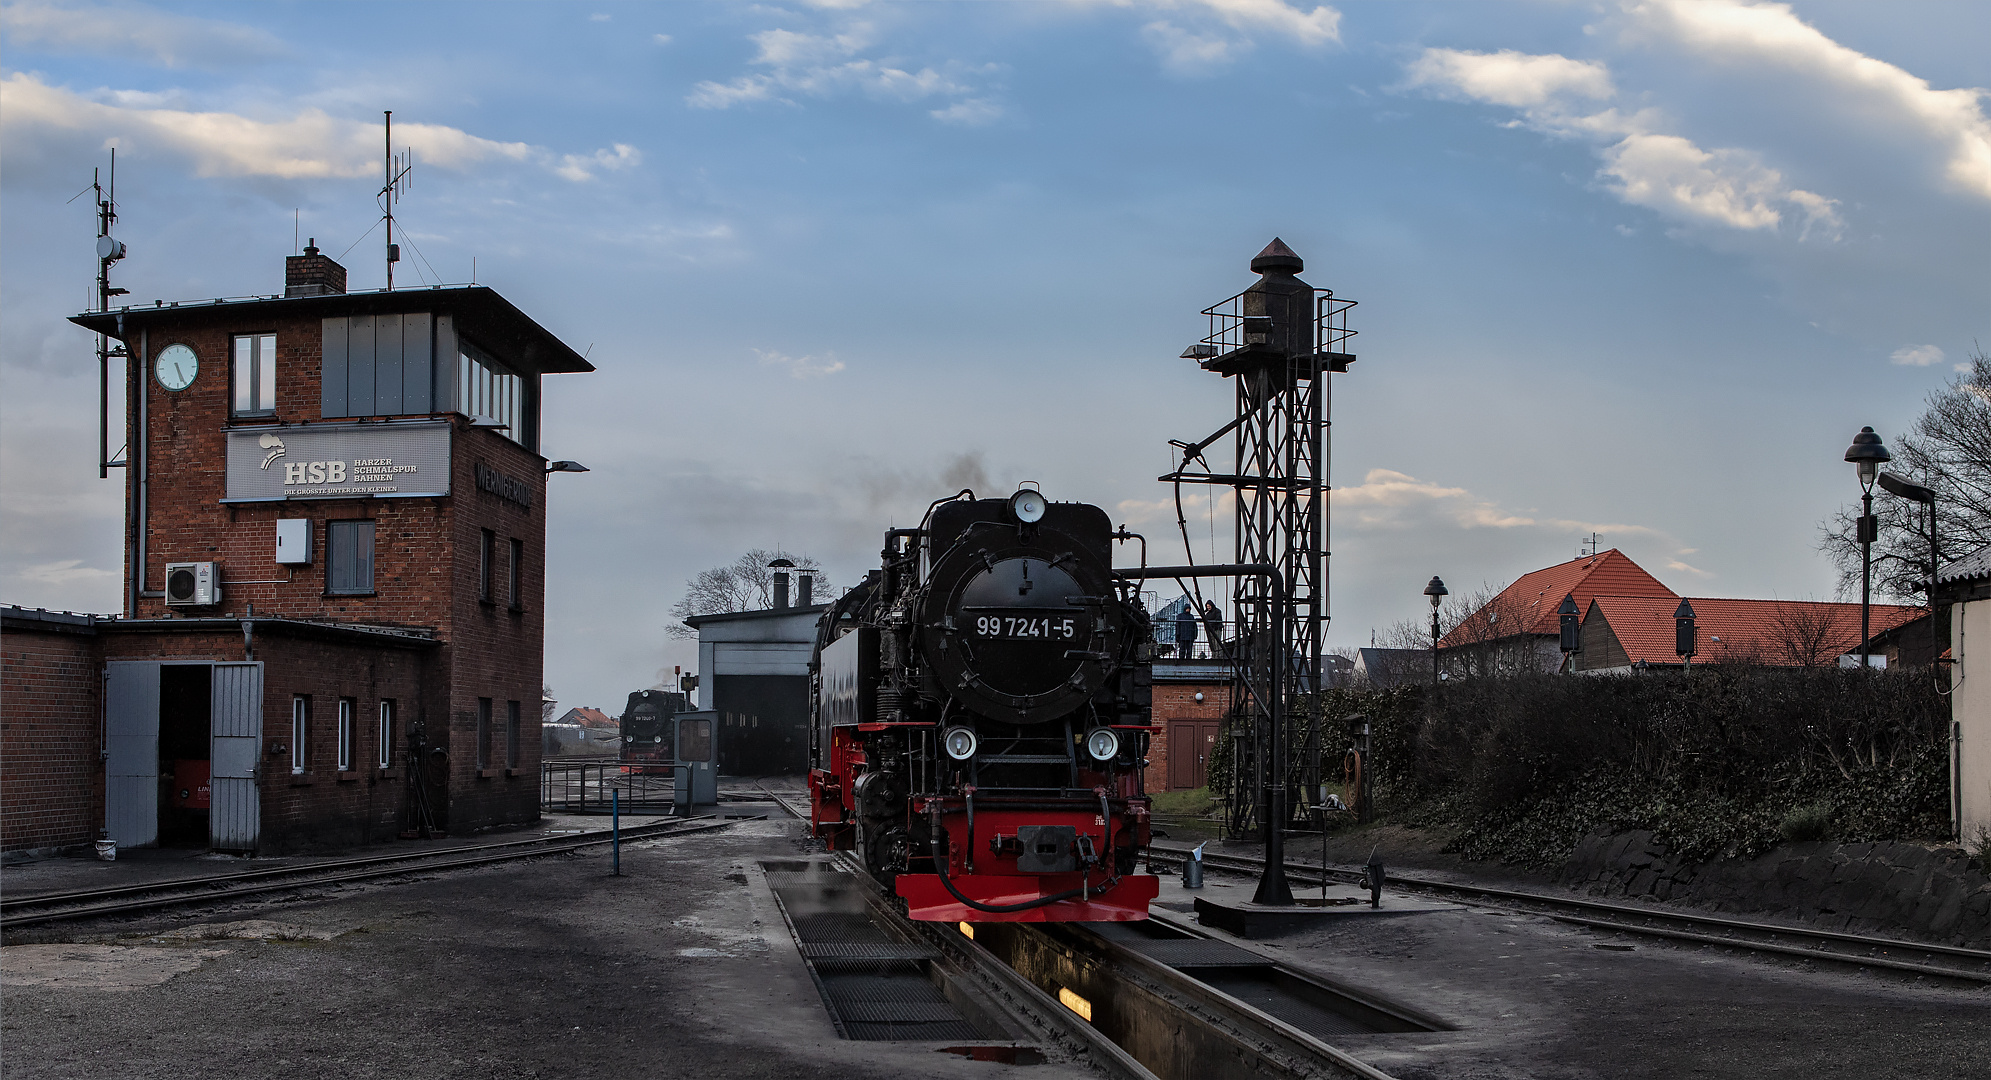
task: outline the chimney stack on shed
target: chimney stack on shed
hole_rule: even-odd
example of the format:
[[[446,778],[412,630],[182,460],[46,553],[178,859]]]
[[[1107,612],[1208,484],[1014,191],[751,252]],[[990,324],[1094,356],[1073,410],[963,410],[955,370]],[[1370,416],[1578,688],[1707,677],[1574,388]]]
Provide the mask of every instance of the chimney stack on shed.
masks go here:
[[[797,570],[797,607],[811,607],[813,603],[812,591],[813,585],[814,571],[806,569]]]
[[[311,238],[302,255],[286,257],[285,297],[297,297],[334,294],[346,293],[346,269],[330,257],[322,255],[315,245],[315,238]]]
[[[777,610],[787,609],[789,605],[789,591],[790,571],[794,566],[793,562],[784,558],[777,558],[768,565],[773,572],[772,576],[773,590],[773,607]]]

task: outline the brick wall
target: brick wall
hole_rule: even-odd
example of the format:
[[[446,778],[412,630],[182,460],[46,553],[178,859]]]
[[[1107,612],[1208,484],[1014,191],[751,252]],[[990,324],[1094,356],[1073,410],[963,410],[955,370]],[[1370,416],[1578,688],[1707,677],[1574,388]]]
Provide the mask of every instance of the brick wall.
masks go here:
[[[1221,721],[1229,703],[1230,688],[1226,685],[1210,683],[1157,683],[1153,687],[1153,722],[1159,730],[1152,743],[1148,756],[1150,763],[1146,773],[1146,788],[1153,791],[1172,790],[1169,773],[1171,722],[1188,720],[1212,722]],[[1197,693],[1204,694],[1204,701],[1199,703],[1194,699]]]
[[[145,587],[160,589],[166,562],[215,560],[222,564],[224,612],[240,614],[253,602],[257,614],[432,629],[443,644],[425,679],[422,698],[431,740],[447,748],[447,788],[434,802],[442,824],[455,831],[537,818],[541,688],[543,681],[545,517],[543,459],[500,435],[453,418],[451,496],[440,498],[320,500],[224,506],[231,338],[236,334],[275,333],[277,345],[276,419],[290,424],[321,419],[322,322],[318,317],[245,323],[252,313],[203,306],[188,310],[187,319],[148,331],[149,356],[175,341],[190,345],[201,358],[201,372],[192,387],[176,393],[159,388],[144,357],[133,374],[149,403],[152,468]],[[325,522],[365,518],[375,521],[375,593],[371,596],[326,596]],[[310,565],[278,565],[274,560],[276,518],[312,518],[314,557]],[[526,485],[531,507],[478,489],[474,470],[480,462]],[[485,528],[495,536],[494,600],[478,597],[480,542]],[[492,699],[491,761],[477,768],[478,698]],[[508,540],[523,541],[520,605],[512,606],[507,587]],[[515,766],[506,768],[507,702],[519,702],[520,726]],[[157,618],[170,612],[159,598],[139,601],[138,618]],[[342,810],[325,827],[347,829]],[[326,804],[304,798],[299,814]]]
[[[103,779],[100,732],[102,673],[96,638],[84,634],[17,629],[10,625],[0,636],[0,851],[61,847],[92,842],[103,821]]]

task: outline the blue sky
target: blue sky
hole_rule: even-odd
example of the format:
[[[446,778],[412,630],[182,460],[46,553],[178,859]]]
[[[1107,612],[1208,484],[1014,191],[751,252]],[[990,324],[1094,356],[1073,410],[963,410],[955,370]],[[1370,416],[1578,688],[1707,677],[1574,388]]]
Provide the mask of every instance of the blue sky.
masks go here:
[[[1826,598],[1835,578],[1816,548],[1818,523],[1857,492],[1842,450],[1863,423],[1894,436],[1991,328],[1991,125],[1986,119],[1991,7],[1975,3],[1298,4],[1267,0],[1093,3],[5,5],[0,39],[0,601],[98,611],[118,605],[120,487],[96,480],[92,341],[61,318],[86,306],[93,267],[88,199],[67,203],[116,144],[127,258],[117,276],[137,302],[275,291],[296,227],[350,267],[354,289],[382,284],[375,204],[383,108],[419,161],[400,219],[415,248],[396,280],[490,283],[596,361],[599,374],[548,379],[545,451],[595,470],[553,480],[547,679],[564,703],[610,706],[692,652],[664,638],[664,613],[690,575],[753,546],[807,551],[845,585],[869,568],[882,532],[965,478],[997,494],[1034,479],[1054,498],[1099,502],[1171,557],[1167,439],[1207,435],[1229,416],[1230,387],[1176,356],[1201,332],[1198,310],[1249,285],[1248,258],[1277,234],[1308,259],[1307,280],[1357,300],[1358,364],[1334,386],[1334,644],[1418,615],[1431,573],[1467,590],[1566,558],[1592,529],[1683,593]]]

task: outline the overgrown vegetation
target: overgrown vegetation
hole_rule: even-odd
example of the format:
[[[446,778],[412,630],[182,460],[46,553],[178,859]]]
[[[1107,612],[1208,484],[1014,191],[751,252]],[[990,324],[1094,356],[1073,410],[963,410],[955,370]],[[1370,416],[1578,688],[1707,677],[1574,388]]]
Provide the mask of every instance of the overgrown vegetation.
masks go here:
[[[1593,830],[1650,829],[1687,860],[1753,856],[1785,839],[1868,841],[1941,837],[1947,829],[1947,699],[1937,694],[1926,672],[1712,667],[1684,676],[1593,678],[1534,676],[1460,681],[1438,689],[1336,690],[1296,703],[1295,761],[1310,717],[1322,716],[1331,757],[1353,742],[1364,716],[1370,725],[1369,775],[1376,813],[1387,820],[1456,829],[1451,848],[1470,857],[1502,859],[1545,869],[1560,865]]]

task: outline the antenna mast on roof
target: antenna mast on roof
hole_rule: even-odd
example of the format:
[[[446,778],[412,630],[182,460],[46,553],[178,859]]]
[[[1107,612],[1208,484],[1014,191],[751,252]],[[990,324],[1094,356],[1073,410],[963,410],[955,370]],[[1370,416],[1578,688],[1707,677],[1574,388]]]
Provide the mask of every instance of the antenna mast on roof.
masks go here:
[[[111,286],[109,273],[112,264],[125,257],[126,247],[111,236],[112,226],[117,220],[115,197],[115,147],[112,147],[108,192],[94,169],[92,188],[95,198],[99,228],[95,249],[98,263],[97,288],[97,306],[99,311],[109,311],[111,297],[128,294],[128,290]],[[121,345],[113,348],[107,335],[99,334],[98,351],[100,366],[100,478],[106,478],[110,467],[124,467],[125,461],[110,461],[108,448],[108,371],[110,358],[127,356],[127,350]]]
[[[1598,534],[1594,531],[1589,537],[1579,541],[1579,546],[1576,558],[1582,558],[1594,557],[1598,554],[1600,539]]]
[[[413,162],[412,148],[407,149],[404,154],[396,155],[392,150],[391,111],[384,111],[384,184],[379,193],[386,224],[386,267],[387,289],[393,289],[394,264],[400,261],[399,245],[394,242],[394,202],[407,191]]]

